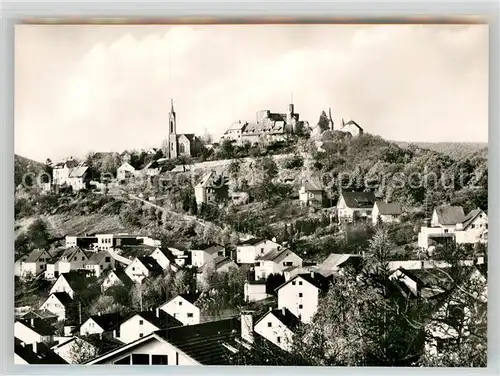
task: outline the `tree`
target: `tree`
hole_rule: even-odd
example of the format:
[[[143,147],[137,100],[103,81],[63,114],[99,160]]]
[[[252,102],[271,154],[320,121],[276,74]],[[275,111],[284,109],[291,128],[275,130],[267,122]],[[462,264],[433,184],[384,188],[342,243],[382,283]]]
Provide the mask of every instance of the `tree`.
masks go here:
[[[75,364],[82,364],[98,355],[97,349],[92,345],[88,342],[83,339],[76,337],[73,341],[70,348],[70,362],[68,363]]]
[[[330,127],[330,122],[328,117],[325,111],[323,110],[321,113],[318,121],[318,125],[321,131],[325,131],[329,129]]]

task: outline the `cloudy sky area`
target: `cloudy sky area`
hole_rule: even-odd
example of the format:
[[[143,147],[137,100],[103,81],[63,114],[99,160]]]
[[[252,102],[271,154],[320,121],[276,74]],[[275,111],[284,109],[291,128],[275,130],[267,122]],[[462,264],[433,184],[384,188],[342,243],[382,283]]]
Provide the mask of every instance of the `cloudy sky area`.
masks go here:
[[[338,124],[342,118],[355,120],[368,132],[393,140],[441,142],[487,142],[488,128],[488,30],[486,25],[427,26],[413,25],[316,25],[136,26],[46,26],[25,25],[16,27],[15,80],[15,153],[41,161],[71,156],[83,156],[89,151],[121,151],[125,149],[160,146],[166,136],[170,98],[174,99],[178,121],[177,132],[205,134],[206,130],[217,138],[235,120],[255,120],[255,112],[261,108],[283,113],[286,109],[292,92],[296,110],[301,118],[315,125],[322,110],[331,107],[333,120]]]

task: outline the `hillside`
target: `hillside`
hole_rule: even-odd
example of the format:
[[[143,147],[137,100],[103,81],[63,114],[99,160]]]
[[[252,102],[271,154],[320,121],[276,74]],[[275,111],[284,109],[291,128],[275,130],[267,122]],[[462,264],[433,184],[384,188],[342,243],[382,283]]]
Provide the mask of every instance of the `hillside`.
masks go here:
[[[412,143],[408,142],[396,141],[394,143],[403,148],[408,148],[412,144],[420,148],[434,151],[445,154],[453,158],[467,158],[478,154],[483,157],[487,158],[488,150],[488,143],[481,143],[463,142],[457,143],[439,142],[435,143],[427,142],[416,142]]]
[[[15,154],[14,159],[14,182],[16,187],[23,182],[23,176],[28,173],[33,173],[38,174],[44,172],[44,164]]]

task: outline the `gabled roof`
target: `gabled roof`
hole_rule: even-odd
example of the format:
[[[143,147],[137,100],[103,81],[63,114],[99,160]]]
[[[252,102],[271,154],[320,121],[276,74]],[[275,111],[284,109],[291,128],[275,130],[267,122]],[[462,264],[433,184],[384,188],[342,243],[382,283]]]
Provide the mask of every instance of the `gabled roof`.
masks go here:
[[[317,266],[321,269],[330,270],[336,270],[339,266],[341,264],[347,260],[350,257],[356,255],[348,254],[338,254],[332,253],[320,264]]]
[[[471,223],[481,214],[484,212],[480,209],[478,208],[473,210],[465,217],[465,218],[463,222],[463,228],[464,230],[468,228]]]
[[[398,215],[402,213],[402,209],[400,204],[395,202],[389,203],[381,201],[377,201],[376,204],[381,215]]]
[[[65,258],[69,261],[71,261],[75,254],[81,252],[86,256],[88,257],[85,251],[79,247],[77,245],[76,247],[72,247],[65,249],[61,256],[60,255],[60,260]]]
[[[45,320],[37,318],[33,319],[22,319],[16,320],[19,322],[30,329],[42,336],[50,336],[54,334],[55,330],[49,322]]]
[[[149,256],[141,256],[136,258],[151,272],[154,273],[160,273],[164,270],[160,266],[155,259]]]
[[[294,252],[286,248],[282,249],[275,249],[258,258],[258,260],[268,261],[272,261],[276,263],[280,263],[283,259],[291,254],[295,254]]]
[[[307,191],[323,191],[322,185],[320,180],[317,178],[312,177],[308,179],[307,179],[303,182],[303,186],[306,192]]]
[[[279,309],[275,309],[267,312],[260,318],[255,322],[254,326],[268,315],[271,314],[275,316],[279,321],[292,331],[301,324],[300,319],[296,317],[293,313],[286,308]]]
[[[65,292],[55,292],[57,293],[52,293],[51,296],[53,295],[62,305],[66,308],[70,307],[73,303],[73,301],[71,297]]]
[[[438,222],[442,225],[455,225],[458,223],[463,223],[466,218],[464,212],[463,207],[459,206],[441,206],[434,209],[436,213],[438,218]]]
[[[30,253],[25,261],[25,262],[29,263],[33,262],[37,262],[40,257],[45,253],[51,256],[47,251],[38,249],[35,249]]]
[[[114,269],[116,270],[111,270],[107,277],[112,273],[114,273],[119,280],[126,286],[132,286],[134,283],[130,278],[123,270],[119,269]]]
[[[35,310],[31,310],[25,314],[21,317],[24,321],[24,319],[28,320],[33,318],[36,319],[49,320],[54,319],[58,319],[56,318],[58,317],[48,310],[34,309]]]
[[[104,331],[108,331],[112,330],[124,320],[124,317],[119,313],[109,313],[105,314],[97,315],[93,315],[88,319],[91,319],[99,325]]]
[[[180,321],[164,311],[160,309],[158,312],[158,317],[156,311],[145,311],[139,312],[132,314],[129,318],[133,317],[137,315],[155,326],[159,329],[164,329],[171,328],[184,325]],[[122,321],[123,323],[129,319]]]
[[[225,247],[221,245],[213,245],[203,250],[205,252],[206,252],[211,255],[220,251],[224,251],[225,249]]]
[[[348,125],[353,125],[360,129],[361,130],[362,130],[364,129],[355,122],[356,121],[351,120],[349,121],[343,125],[341,129],[342,129]]]
[[[321,273],[313,272],[309,273],[299,274],[291,278],[287,281],[275,289],[277,291],[286,285],[294,281],[300,277],[301,278],[316,287],[320,290],[324,292],[328,291],[329,286],[331,278],[323,276]]]
[[[229,263],[234,263],[234,261],[229,258],[225,256],[218,256],[207,262],[198,268],[198,273],[202,273],[208,266],[209,265],[213,265],[214,269],[217,270],[221,268],[223,266]]]
[[[71,171],[69,175],[70,178],[77,178],[82,177],[87,173],[88,169],[88,167],[86,166],[79,166],[81,167],[76,167],[73,169]]]
[[[340,196],[343,197],[347,206],[347,207],[351,208],[370,209],[372,208],[375,202],[375,196],[373,192],[355,192],[343,191]]]
[[[87,265],[97,265],[106,257],[111,257],[111,256],[108,251],[102,250],[104,251],[99,251],[91,254],[91,255],[87,263]]]
[[[124,168],[135,170],[136,170],[130,163],[126,162],[124,162],[119,168],[118,166],[118,170]]]
[[[73,291],[78,292],[83,290],[87,288],[88,284],[88,277],[91,272],[87,270],[73,270],[67,273],[61,273],[59,276],[58,281],[60,278],[64,278]],[[54,284],[58,282],[56,281]]]
[[[33,352],[33,347],[30,345],[22,345],[20,340],[15,337],[15,354],[25,361],[29,364],[45,364],[49,365],[58,364],[67,364],[67,362],[48,348],[45,344],[41,343],[37,343],[37,353]]]
[[[195,305],[196,301],[197,301],[201,294],[200,293],[196,293],[194,294],[179,294],[173,297],[161,305],[162,306],[166,305],[166,304],[175,299],[179,297],[183,298],[183,299],[192,304]]]
[[[242,246],[252,245],[256,245],[266,241],[266,239],[258,238],[251,238],[249,239],[244,241],[238,244]]]
[[[155,248],[150,254],[150,256],[157,250],[161,253],[171,262],[175,262],[176,257],[175,256],[167,247],[167,249],[163,249],[160,247],[155,247]]]
[[[215,171],[210,171],[210,172],[204,175],[202,179],[198,184],[197,187],[202,187],[206,188],[211,186],[212,184],[212,177],[213,179],[215,175]]]

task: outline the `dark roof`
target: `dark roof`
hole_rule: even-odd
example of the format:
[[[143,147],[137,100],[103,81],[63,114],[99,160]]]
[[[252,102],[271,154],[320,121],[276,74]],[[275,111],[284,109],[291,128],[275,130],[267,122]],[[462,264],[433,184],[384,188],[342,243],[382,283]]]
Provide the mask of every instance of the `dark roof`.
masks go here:
[[[109,273],[114,273],[118,278],[124,285],[129,286],[133,285],[134,283],[126,273],[121,269],[116,269],[114,270],[113,270]]]
[[[73,301],[71,297],[65,292],[57,292],[50,295],[53,295],[63,304],[65,308],[67,308],[73,304]]]
[[[454,225],[458,223],[463,223],[465,219],[464,209],[460,206],[442,206],[435,209],[437,214],[439,223],[442,225]]]
[[[156,310],[145,311],[134,313],[131,317],[138,315],[160,329],[164,329],[171,328],[184,325],[183,323],[161,309],[157,311],[159,316],[157,316]]]
[[[77,337],[88,342],[92,345],[96,347],[99,354],[102,354],[113,350],[123,345],[123,343],[112,336],[107,335],[91,334],[93,335],[86,336],[82,338]]]
[[[228,351],[223,345],[223,343],[230,343],[240,336],[241,330],[240,320],[236,318],[229,319],[188,326],[182,326],[166,330],[156,332],[157,335],[169,342],[200,363],[204,365],[226,365],[230,364],[228,355]]]
[[[394,203],[389,203],[381,201],[377,201],[376,204],[381,215],[398,215],[402,213],[402,209],[400,204],[398,203],[392,202]]]
[[[210,253],[208,254],[213,254],[220,251],[224,251],[225,249],[225,247],[221,245],[213,245],[203,250],[205,252]]]
[[[139,261],[151,272],[156,273],[160,273],[164,270],[160,266],[155,259],[149,256],[141,256],[137,258],[139,259]]]
[[[259,258],[257,259],[260,260],[269,261],[273,261],[277,263],[282,262],[280,261],[291,254],[295,253],[289,249],[285,248],[283,249],[275,249]]]
[[[102,250],[104,251],[100,251],[92,253],[87,264],[90,265],[97,265],[106,257],[111,257],[111,255],[108,251]]]
[[[31,262],[36,262],[42,255],[45,251],[50,257],[50,254],[46,251],[38,249],[35,249],[30,253],[25,261],[26,262],[30,263]]]
[[[88,287],[88,278],[92,271],[81,269],[83,270],[73,270],[67,273],[60,274],[59,278],[63,278],[66,280],[73,291],[78,292],[84,290]]]
[[[67,364],[67,362],[48,348],[47,346],[42,343],[37,343],[37,353],[34,352],[32,345],[25,345],[23,346],[19,340],[15,338],[15,354],[24,360],[29,364]]]
[[[55,330],[47,320],[39,319],[40,318],[36,318],[32,319],[19,319],[18,321],[24,325],[37,333],[42,336],[49,336],[54,334]]]
[[[90,320],[91,319],[97,323],[104,331],[108,331],[112,330],[125,319],[124,318],[120,313],[106,313],[108,314],[94,315],[90,316]]]
[[[168,249],[162,249],[161,247],[155,247],[155,250],[152,250],[154,251],[149,254],[151,255],[156,249],[157,248],[158,248],[161,253],[171,262],[175,262],[176,258],[172,251],[167,248]]]
[[[287,327],[291,330],[292,330],[301,324],[301,323],[300,319],[296,317],[293,313],[286,308],[282,308],[280,309],[275,309],[271,311],[267,312],[260,318],[255,322],[254,327],[259,322],[266,316],[271,313]]]
[[[348,122],[344,124],[342,128],[350,124],[354,125],[360,129],[360,130],[364,129],[360,126],[354,121],[353,120],[349,120]]]
[[[348,208],[360,208],[371,209],[375,202],[375,196],[373,192],[354,192],[342,191],[342,195]]]
[[[34,309],[36,310],[31,310],[22,316],[22,319],[30,319],[35,318],[47,320],[52,319],[58,319],[56,318],[58,317],[51,312],[46,310]]]
[[[264,241],[265,241],[265,239],[259,238],[253,238],[249,239],[240,243],[239,245],[245,246],[248,245],[255,245],[260,243]]]
[[[475,219],[477,217],[483,212],[481,209],[477,208],[477,209],[472,210],[465,218],[463,222],[463,229],[466,229]]]
[[[202,273],[208,265],[213,265],[214,269],[216,270],[229,263],[233,262],[231,259],[225,256],[218,256],[207,262],[198,268],[198,273]]]
[[[184,299],[193,304],[196,302],[200,295],[199,293],[197,294],[179,294],[178,296],[182,297]]]
[[[328,291],[329,285],[331,281],[331,277],[324,277],[321,273],[317,272],[313,272],[307,273],[298,274],[281,285],[275,289],[276,291],[300,277],[319,289],[324,292]]]
[[[71,247],[66,249],[65,249],[60,257],[60,259],[65,258],[69,261],[73,258],[75,254],[81,251],[82,252],[87,256],[84,250],[79,247]]]

